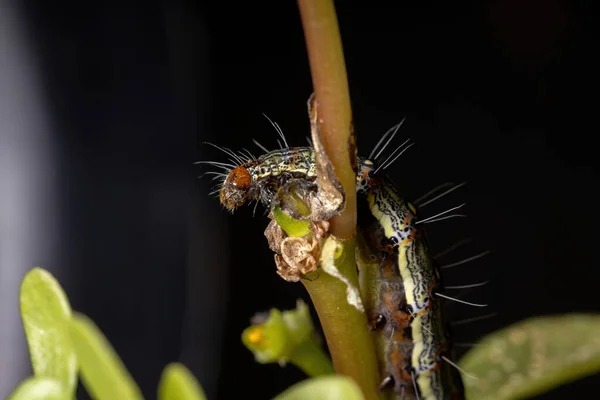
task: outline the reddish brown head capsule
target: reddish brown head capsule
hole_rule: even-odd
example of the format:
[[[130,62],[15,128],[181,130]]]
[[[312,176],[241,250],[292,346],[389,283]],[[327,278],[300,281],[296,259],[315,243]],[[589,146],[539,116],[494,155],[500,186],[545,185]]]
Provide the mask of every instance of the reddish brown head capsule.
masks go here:
[[[252,182],[252,178],[250,173],[246,167],[242,166],[238,166],[229,173],[220,191],[220,203],[229,210],[232,210],[244,204],[248,199],[249,190],[250,190]]]

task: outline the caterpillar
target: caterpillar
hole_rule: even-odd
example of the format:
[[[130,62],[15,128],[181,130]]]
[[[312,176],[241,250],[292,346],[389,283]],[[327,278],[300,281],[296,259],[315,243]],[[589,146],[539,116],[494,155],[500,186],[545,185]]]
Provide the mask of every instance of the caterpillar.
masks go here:
[[[393,382],[395,391],[403,394],[407,391],[408,382],[413,381],[417,398],[430,399],[462,398],[462,384],[459,374],[442,363],[444,358],[448,361],[448,333],[444,326],[439,302],[434,301],[434,290],[441,290],[441,278],[439,270],[429,255],[429,251],[423,229],[417,226],[417,212],[415,207],[403,198],[386,175],[377,175],[375,164],[369,160],[363,160],[361,166],[360,187],[359,192],[366,196],[370,212],[375,221],[367,230],[367,235],[371,232],[383,231],[374,239],[370,239],[370,246],[380,250],[382,261],[379,270],[381,282],[377,283],[383,303],[377,317],[392,327],[392,337],[387,342],[387,357],[398,359],[398,349],[406,340],[405,336],[410,336],[412,345],[409,363],[411,372],[408,380],[406,369],[399,372],[394,363],[389,362],[386,369],[388,373],[387,380]],[[389,299],[386,288],[391,275],[386,264],[394,264],[394,270],[398,271],[403,285],[404,301],[392,300],[392,304],[388,305]],[[411,332],[407,334],[395,332],[409,327]],[[361,230],[365,230],[363,222]],[[392,305],[393,313],[389,312]]]
[[[457,371],[446,367],[450,365],[457,368],[448,355],[450,349],[447,330],[444,325],[439,302],[435,299],[442,287],[440,272],[430,256],[424,232],[418,221],[416,208],[402,197],[384,171],[393,162],[411,145],[405,147],[406,141],[381,163],[377,164],[370,159],[377,159],[396,133],[401,123],[386,133],[367,158],[358,157],[357,192],[367,200],[366,204],[375,222],[367,227],[359,220],[360,229],[368,234],[374,232],[376,239],[371,239],[367,247],[376,248],[379,254],[375,256],[381,263],[378,273],[381,284],[379,290],[378,313],[372,322],[372,329],[389,335],[383,346],[386,360],[382,368],[385,375],[381,386],[392,385],[396,393],[403,397],[412,390],[418,399],[463,399],[461,378]],[[269,210],[278,190],[293,179],[309,183],[316,182],[315,154],[311,147],[289,147],[279,127],[274,124],[286,146],[278,150],[269,151],[255,141],[266,153],[257,158],[248,151],[235,153],[231,150],[216,146],[231,157],[230,163],[204,161],[225,171],[211,173],[221,182],[217,190],[222,205],[232,213],[236,208],[253,201],[260,202]],[[384,140],[388,141],[380,148]]]

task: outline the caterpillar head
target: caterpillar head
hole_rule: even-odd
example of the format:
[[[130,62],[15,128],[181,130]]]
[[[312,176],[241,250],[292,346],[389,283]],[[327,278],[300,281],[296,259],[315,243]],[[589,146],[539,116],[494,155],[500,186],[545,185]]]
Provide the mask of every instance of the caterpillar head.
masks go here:
[[[246,203],[251,198],[250,191],[252,184],[252,176],[246,167],[242,166],[239,166],[231,170],[224,182],[220,191],[220,202],[227,210],[232,211],[236,208]]]

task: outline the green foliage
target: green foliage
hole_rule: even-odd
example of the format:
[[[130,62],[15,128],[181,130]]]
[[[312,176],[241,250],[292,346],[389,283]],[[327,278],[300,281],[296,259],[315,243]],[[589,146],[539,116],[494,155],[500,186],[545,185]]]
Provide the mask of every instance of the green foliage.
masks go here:
[[[264,314],[255,316],[255,323],[242,332],[242,341],[246,347],[254,353],[256,359],[260,364],[277,362],[282,366],[289,362],[297,366],[310,376],[319,376],[333,373],[333,368],[330,361],[316,341],[316,336],[307,305],[300,300],[296,309],[283,312],[277,309],[271,309],[268,315]]]
[[[600,316],[587,314],[568,314],[560,316],[532,318],[498,331],[487,336],[459,361],[460,367],[469,373],[474,375],[479,379],[475,379],[462,375],[468,399],[511,400],[522,399],[545,392],[560,385],[584,376],[600,372]]]
[[[120,359],[102,333],[91,320],[80,314],[75,314],[70,325],[70,331],[80,365],[82,380],[89,394],[94,398],[103,400],[116,399],[138,400],[143,398],[139,389]]]
[[[59,284],[50,273],[40,268],[33,268],[23,279],[20,292],[20,308],[35,378],[50,378],[62,387],[62,392],[70,396],[74,393],[77,382],[77,360],[74,348],[72,344],[69,332],[69,323],[71,316],[71,308],[67,297]],[[28,388],[50,387],[52,384],[45,380],[36,380]]]
[[[167,366],[163,372],[158,390],[158,400],[206,400],[206,397],[201,387],[195,378],[186,367],[179,363],[172,363]]]
[[[363,395],[358,385],[350,378],[343,376],[325,376],[323,377],[313,378],[296,384],[286,390],[272,400],[364,400]]]
[[[71,400],[71,395],[65,392],[63,384],[56,379],[44,377],[30,377],[22,382],[13,392],[8,398],[8,400]]]
[[[132,400],[143,399],[141,392],[111,345],[95,324],[84,315],[72,312],[67,298],[62,288],[50,273],[40,268],[34,268],[25,277],[22,283],[20,296],[21,306],[21,314],[26,334],[34,372],[34,376],[26,379],[11,393],[7,400],[74,400],[79,364],[82,381],[91,397],[98,400]],[[166,367],[161,380],[159,390],[159,400],[205,400],[205,396],[200,385],[192,374],[181,364],[174,363]]]
[[[51,274],[40,268],[34,268],[25,276],[21,288],[21,311],[35,375],[20,383],[7,400],[73,400],[79,364],[82,380],[91,396],[99,400],[142,399],[141,392],[110,344],[93,322],[83,315],[71,312],[68,300],[61,287]],[[600,371],[600,315],[568,314],[563,316],[532,318],[501,330],[486,337],[460,361],[460,367],[478,379],[463,375],[467,399],[516,400],[542,393],[559,385]],[[295,363],[309,375],[318,377],[298,383],[277,396],[274,400],[334,400],[338,399],[364,400],[359,387],[350,378],[341,376],[319,376],[333,373],[331,363],[315,341],[314,330],[306,304],[299,302],[296,309],[282,312],[275,309],[243,332],[242,341],[253,351],[259,362]],[[173,363],[165,367],[158,390],[158,400],[206,400],[205,394],[194,376],[181,364]]]

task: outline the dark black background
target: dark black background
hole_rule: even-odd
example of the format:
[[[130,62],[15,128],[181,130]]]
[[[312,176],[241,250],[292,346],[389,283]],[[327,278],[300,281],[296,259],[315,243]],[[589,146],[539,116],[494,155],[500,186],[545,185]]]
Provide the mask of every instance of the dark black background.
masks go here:
[[[45,94],[60,154],[61,218],[65,225],[59,268],[47,265],[64,285],[74,308],[89,315],[104,331],[147,396],[152,399],[164,364],[180,359],[196,373],[211,398],[231,399],[252,394],[253,398],[268,399],[304,376],[292,367],[255,364],[252,354],[241,345],[240,335],[253,313],[274,307],[293,308],[297,297],[306,297],[300,284],[285,283],[277,275],[263,233],[267,220],[247,207],[229,216],[214,198],[209,198],[210,180],[196,178],[208,169],[192,164],[199,159],[225,161],[225,156],[201,143],[206,140],[236,149],[247,147],[258,153],[250,139],[275,149],[277,135],[262,113],[279,122],[291,145],[304,145],[308,130],[306,101],[312,90],[303,34],[295,2],[194,2],[149,0],[141,2],[24,1],[21,6],[40,63]],[[360,154],[367,154],[383,132],[406,116],[399,140],[410,137],[417,143],[388,170],[408,198],[415,198],[444,181],[468,181],[469,185],[422,210],[428,216],[465,201],[467,219],[453,219],[428,226],[433,248],[440,250],[464,237],[475,237],[473,244],[449,257],[449,262],[491,248],[491,256],[447,272],[446,284],[457,285],[492,279],[489,285],[466,294],[465,300],[489,302],[487,311],[454,305],[451,312],[459,319],[498,310],[498,317],[456,329],[457,341],[473,342],[486,333],[530,316],[576,311],[600,311],[596,274],[598,205],[595,146],[598,65],[590,32],[588,2],[491,0],[467,2],[336,2],[345,53]],[[565,386],[540,398],[574,397],[598,385],[596,376]]]

